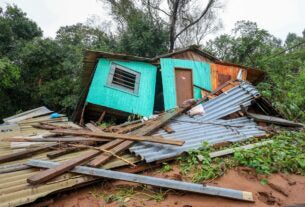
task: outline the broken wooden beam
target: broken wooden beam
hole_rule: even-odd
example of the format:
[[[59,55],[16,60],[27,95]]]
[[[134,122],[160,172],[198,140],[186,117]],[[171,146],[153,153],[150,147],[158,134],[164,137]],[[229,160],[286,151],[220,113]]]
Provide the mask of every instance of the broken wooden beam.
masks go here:
[[[188,107],[176,109],[170,112],[168,112],[164,114],[158,119],[153,121],[150,125],[146,126],[143,127],[138,130],[132,132],[129,134],[134,134],[143,136],[146,135],[150,135],[161,127],[164,126],[172,119],[189,110],[192,106],[193,105],[189,105]],[[111,154],[103,153],[90,162],[87,164],[90,166],[96,167],[106,162],[112,157]],[[109,151],[113,153],[118,154],[124,151],[130,147],[134,142],[132,141],[124,141]]]
[[[133,125],[118,129],[119,130],[115,133],[121,134],[125,134],[131,132],[140,128],[146,125],[143,123],[139,123],[137,124],[133,124]]]
[[[70,148],[66,148],[53,151],[47,154],[47,157],[51,159],[53,159],[61,156],[64,155],[74,152],[82,150],[80,149],[82,148],[74,147],[68,147]]]
[[[166,126],[161,127],[163,128],[163,130],[169,134],[176,132],[171,128],[172,127]]]
[[[112,141],[114,142],[120,142],[118,144],[111,149],[110,152],[114,154],[118,154],[129,148],[133,141],[123,141],[119,139]],[[94,159],[88,163],[88,166],[96,167],[100,165],[105,163],[107,161],[112,157],[112,154],[108,153],[102,153]]]
[[[57,142],[56,144],[50,144],[42,146],[29,149],[28,149],[21,151],[9,154],[10,155],[5,155],[0,157],[0,163],[2,163],[12,161],[19,159],[23,159],[24,158],[32,155],[39,152],[50,149],[50,148],[58,146]]]
[[[138,183],[160,187],[178,190],[198,193],[203,194],[228,198],[235,199],[243,201],[253,202],[253,196],[251,192],[241,191],[227,188],[223,188],[214,186],[210,186],[201,184],[190,183],[181,181],[167,179],[154,177],[135,174],[115,171],[88,167],[78,166],[71,170],[71,172],[92,176],[114,179],[132,182]],[[40,160],[31,160],[27,162],[27,164],[34,167],[46,168],[53,169],[59,167],[60,163],[53,162]]]
[[[103,121],[106,114],[106,110],[105,112],[104,110],[99,118],[96,123],[99,124]]]
[[[60,165],[55,168],[46,170],[38,173],[34,175],[27,179],[27,182],[31,184],[37,184],[42,183],[51,179],[63,173],[68,171],[78,165],[87,161],[96,156],[100,154],[100,151],[91,151],[79,158],[75,158],[60,164]],[[142,136],[146,135],[150,135],[161,127],[167,123],[173,118],[174,118],[190,109],[192,105],[184,108],[180,108],[171,112],[165,114],[153,123],[148,126],[145,126],[136,131],[129,133],[132,134],[136,134]],[[100,148],[105,149],[111,149],[110,151],[115,154],[118,154],[130,147],[135,141],[124,141],[117,145],[113,148],[114,144],[120,143],[120,139],[116,139],[100,147]],[[110,154],[104,153],[102,154],[107,158],[103,158],[103,161],[111,158],[113,156]]]
[[[110,154],[118,159],[123,161],[124,162],[125,162],[130,165],[134,167],[135,167],[137,166],[133,163],[124,158],[117,155],[109,151],[104,149],[99,149],[101,148],[86,145],[82,145],[78,144],[79,145],[72,144],[68,146],[83,148],[88,149],[92,149],[104,152]]]
[[[32,176],[27,179],[27,182],[31,184],[37,184],[42,183],[51,179],[63,173],[68,171],[74,167],[83,163],[100,154],[102,152],[100,151],[93,150],[86,153],[86,154],[64,162],[60,165],[55,168],[46,170],[38,173]],[[106,150],[113,147],[118,144],[119,141],[122,141],[120,140],[114,140],[112,141],[107,143],[99,147],[99,149],[104,150],[102,149]]]
[[[166,139],[158,137],[144,136],[132,135],[128,135],[112,133],[98,132],[93,132],[81,130],[75,130],[61,129],[58,129],[51,131],[58,134],[74,135],[83,136],[97,137],[109,139],[118,139],[136,141],[142,141],[160,143],[174,145],[182,146],[183,145],[185,141],[178,140],[174,139]]]
[[[11,138],[6,138],[5,141],[16,142],[90,142],[88,141],[95,142],[107,142],[110,140],[108,139],[93,138],[77,137],[71,137],[63,138],[65,137],[60,138],[56,137],[40,138],[22,137],[13,137]]]

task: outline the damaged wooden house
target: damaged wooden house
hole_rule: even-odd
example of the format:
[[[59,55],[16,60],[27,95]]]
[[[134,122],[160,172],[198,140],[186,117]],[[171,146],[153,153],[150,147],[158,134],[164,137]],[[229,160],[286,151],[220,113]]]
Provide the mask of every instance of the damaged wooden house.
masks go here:
[[[304,124],[284,119],[250,82],[258,83],[265,74],[260,70],[223,62],[194,46],[151,59],[92,51],[86,51],[83,75],[83,93],[74,114],[75,123],[70,122],[64,114],[55,113],[44,106],[5,118],[0,126],[0,206],[13,206],[24,205],[34,202],[43,202],[52,197],[57,193],[100,182],[105,179],[121,180],[170,189],[251,202],[258,200],[255,193],[221,186],[205,185],[178,180],[136,174],[143,171],[160,167],[161,163],[173,160],[192,150],[203,149],[203,143],[213,146],[230,146],[230,144],[256,138],[255,144],[243,145],[239,148],[245,149],[267,145],[273,142],[272,135],[283,129],[296,130],[305,128]],[[165,111],[149,119],[139,119],[105,127],[95,123],[101,122],[105,114],[125,118],[131,114],[138,114],[146,117]],[[209,153],[210,159],[234,153],[235,147]],[[203,109],[201,114],[190,114],[198,108]],[[184,105],[185,100],[196,99],[196,101],[188,102]],[[264,138],[269,140],[257,142]]]
[[[78,122],[99,121],[106,115],[113,115],[124,118],[132,114],[148,117],[156,113],[169,110],[181,105],[185,100],[202,98],[203,94],[210,92],[229,80],[246,80],[254,84],[260,81],[264,76],[264,72],[260,70],[222,61],[215,57],[204,51],[200,50],[198,46],[190,46],[190,47],[152,58],[147,58],[120,54],[116,54],[98,51],[86,51],[84,58],[84,66],[82,76],[82,94],[79,101],[73,116],[73,121]]]

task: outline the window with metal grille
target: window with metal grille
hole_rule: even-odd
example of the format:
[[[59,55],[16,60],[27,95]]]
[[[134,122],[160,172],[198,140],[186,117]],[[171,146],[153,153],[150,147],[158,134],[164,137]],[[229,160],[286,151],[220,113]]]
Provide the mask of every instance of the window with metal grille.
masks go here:
[[[116,64],[112,64],[110,72],[108,79],[108,86],[109,86],[126,91],[134,94],[138,94],[139,84],[140,77],[140,73],[137,72],[122,66]]]

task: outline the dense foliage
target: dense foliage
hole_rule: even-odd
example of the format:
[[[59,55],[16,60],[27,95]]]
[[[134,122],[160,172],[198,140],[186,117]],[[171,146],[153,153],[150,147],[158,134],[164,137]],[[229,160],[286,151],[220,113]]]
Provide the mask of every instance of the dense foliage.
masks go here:
[[[126,0],[111,9],[113,18],[118,24],[117,31],[111,33],[108,24],[94,25],[80,23],[59,28],[54,39],[42,37],[42,31],[35,22],[29,19],[24,12],[14,5],[9,5],[5,8],[0,8],[0,119],[19,112],[43,105],[60,112],[71,114],[81,92],[80,83],[83,53],[84,49],[89,49],[123,53],[148,57],[152,57],[167,51],[169,47],[168,30],[160,20],[151,18],[147,10],[142,10],[136,7],[132,1]],[[290,32],[284,44],[266,30],[258,28],[256,23],[245,21],[237,22],[231,35],[222,35],[206,43],[205,48],[220,58],[225,60],[260,68],[267,72],[266,80],[258,85],[263,94],[272,100],[276,107],[286,114],[289,118],[304,121],[305,117],[305,98],[304,94],[305,88],[305,43],[293,48],[293,46],[305,40],[305,30],[302,37]]]
[[[305,88],[304,80],[305,76],[305,29],[302,36],[298,36],[293,33],[289,33],[284,43],[283,43],[272,35],[266,30],[258,28],[257,24],[249,21],[241,21],[236,23],[232,35],[222,35],[208,42],[207,43],[205,48],[220,58],[228,61],[258,68],[264,70],[267,74],[265,80],[257,86],[262,93],[262,94],[271,100],[273,104],[289,118],[294,120],[305,121],[305,98],[304,94]]]
[[[26,14],[14,5],[9,5],[4,9],[0,7],[0,25],[1,29],[0,40],[0,119],[18,112],[44,105],[54,110],[71,115],[80,94],[80,83],[83,55],[84,49],[89,49],[107,51],[112,51],[150,57],[165,52],[167,47],[166,42],[166,31],[148,18],[144,13],[133,8],[131,3],[131,12],[126,20],[126,24],[115,36],[109,32],[105,33],[107,25],[88,25],[80,23],[69,26],[64,26],[58,29],[55,39],[42,38],[42,31],[35,22],[27,18]],[[118,19],[121,14],[117,13]]]
[[[233,156],[210,158],[209,153],[220,150],[205,145],[202,150],[195,150],[189,151],[187,155],[179,157],[178,162],[179,162],[180,170],[183,175],[191,177],[194,182],[201,182],[205,180],[211,180],[223,175],[226,171],[228,169],[238,166],[244,166],[253,168],[259,174],[263,174],[267,175],[273,173],[281,172],[286,173],[292,173],[302,175],[305,173],[305,149],[304,132],[283,132],[272,137],[273,142],[269,144],[251,149],[247,150],[239,150],[234,152]],[[260,141],[255,139],[241,143],[237,143],[228,147],[231,148],[245,145],[251,143],[255,143]]]

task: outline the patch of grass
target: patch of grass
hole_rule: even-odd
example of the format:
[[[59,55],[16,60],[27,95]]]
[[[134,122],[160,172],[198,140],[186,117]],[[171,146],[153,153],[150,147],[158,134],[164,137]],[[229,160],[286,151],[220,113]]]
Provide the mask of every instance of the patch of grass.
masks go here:
[[[181,156],[178,158],[181,174],[191,176],[193,182],[200,182],[208,180],[212,180],[224,174],[227,169],[238,166],[247,166],[255,169],[258,174],[267,174],[279,172],[291,173],[305,175],[305,132],[283,132],[272,137],[273,143],[248,150],[240,150],[235,152],[233,156],[221,157],[210,159],[209,154],[210,152],[219,150],[209,146],[205,143],[203,143],[202,149],[189,151],[186,156]],[[258,139],[252,139],[241,143],[235,143],[222,149],[231,148],[262,141]]]
[[[268,174],[280,172],[289,173],[300,174],[305,175],[305,134],[302,132],[283,132],[271,138],[273,139],[273,143],[263,146],[255,148],[248,150],[244,150],[236,151],[233,158],[237,163],[239,165],[247,166],[256,169],[256,172],[260,174]]]
[[[125,206],[125,201],[127,198],[131,198],[135,193],[135,191],[133,187],[120,187],[115,193],[103,192],[99,192],[95,191],[91,192],[91,195],[96,198],[103,198],[106,203],[117,202],[119,207],[120,205],[121,207]]]
[[[159,191],[160,192],[156,192],[152,195],[152,199],[156,201],[157,202],[163,201],[165,198],[169,190],[165,191],[164,192],[161,188]]]
[[[157,191],[148,190],[147,188],[143,188],[143,190],[136,193],[139,194],[144,195],[148,197],[150,201],[151,200],[155,200],[157,202],[163,201],[166,197],[168,192],[172,190],[170,189],[169,189],[165,191],[161,188]]]
[[[268,184],[268,180],[266,179],[261,179],[260,182],[262,185],[267,185]]]
[[[213,151],[213,148],[207,145],[207,143],[203,143],[203,145],[201,150],[190,150],[186,156],[180,156],[178,159],[180,167],[180,170],[183,175],[192,175],[191,177],[193,182],[200,182],[204,180],[207,180],[214,179],[222,175],[227,167],[225,166],[230,165],[230,161],[231,160],[218,158],[214,159],[210,158],[209,153]]]
[[[162,173],[168,172],[172,170],[172,167],[167,163],[162,163],[162,168],[158,171]]]

